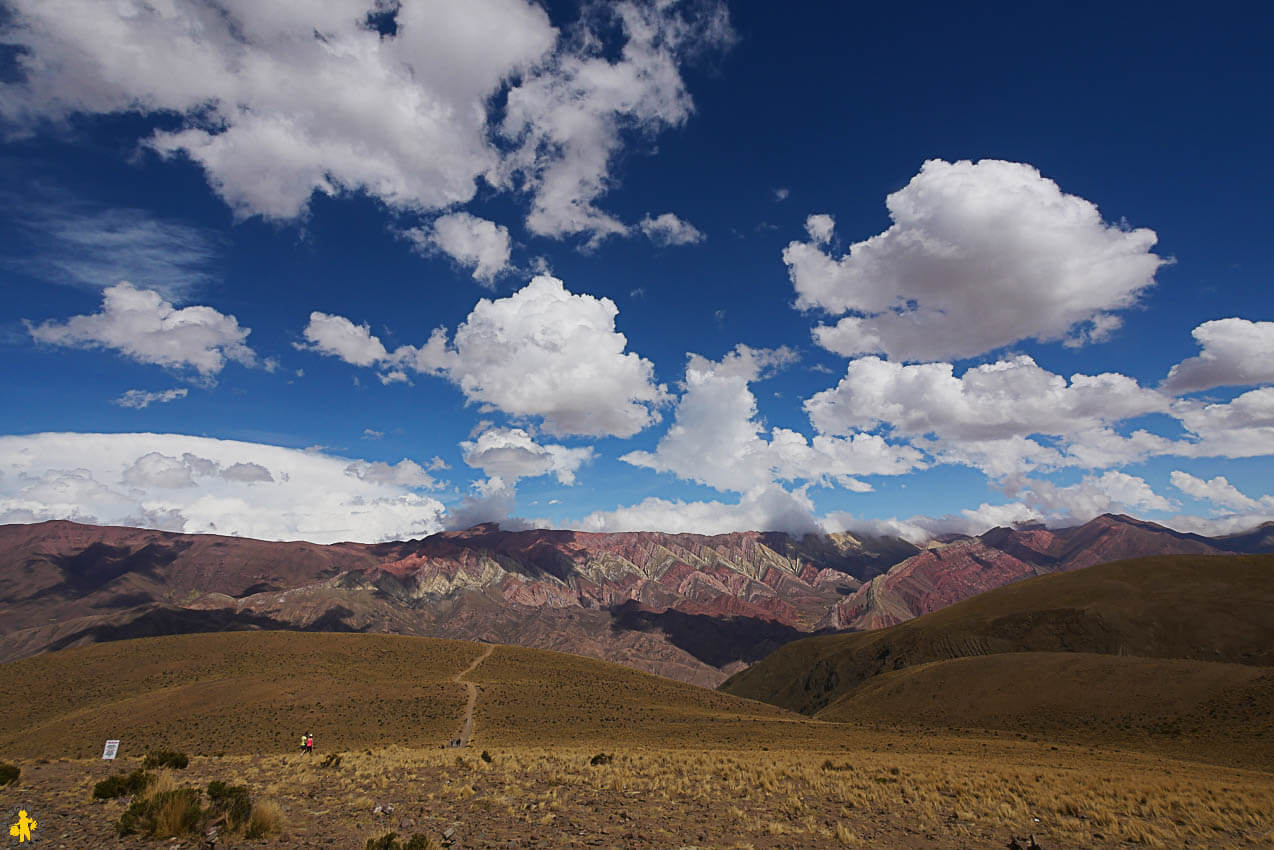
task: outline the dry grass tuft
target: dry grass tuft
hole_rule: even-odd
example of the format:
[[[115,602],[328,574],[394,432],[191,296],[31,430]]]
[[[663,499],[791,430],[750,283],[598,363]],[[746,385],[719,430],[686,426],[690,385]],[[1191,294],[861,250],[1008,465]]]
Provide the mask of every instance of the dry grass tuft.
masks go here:
[[[281,834],[286,824],[286,818],[280,804],[271,800],[261,800],[253,804],[245,833],[246,838],[252,839]]]

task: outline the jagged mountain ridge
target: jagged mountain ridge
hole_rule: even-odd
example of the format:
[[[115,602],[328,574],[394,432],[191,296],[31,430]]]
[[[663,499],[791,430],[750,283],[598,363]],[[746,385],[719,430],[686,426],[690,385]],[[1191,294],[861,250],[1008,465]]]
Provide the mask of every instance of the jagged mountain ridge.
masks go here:
[[[887,627],[934,611],[983,592],[1032,576],[1076,569],[1136,557],[1160,554],[1221,554],[1227,552],[1274,552],[1274,541],[1257,533],[1214,539],[1179,532],[1128,516],[1106,514],[1080,526],[1051,530],[1037,525],[1019,529],[995,528],[976,538],[963,538],[928,549],[894,566],[886,573],[867,582],[851,596],[837,604],[820,628],[865,630]]]
[[[81,525],[62,521],[0,527],[0,661],[100,640],[221,629],[286,629],[385,632],[487,640],[580,653],[711,686],[791,640],[822,631],[886,626],[1023,577],[1141,554],[1220,552],[1220,543],[1125,517],[1104,517],[1073,529],[996,529],[978,538],[961,538],[924,550],[896,538],[868,538],[845,534],[797,539],[784,534],[748,532],[712,536],[647,532],[592,534],[556,530],[502,531],[491,524],[399,543],[322,545]],[[1251,534],[1230,544],[1237,549],[1264,542]]]

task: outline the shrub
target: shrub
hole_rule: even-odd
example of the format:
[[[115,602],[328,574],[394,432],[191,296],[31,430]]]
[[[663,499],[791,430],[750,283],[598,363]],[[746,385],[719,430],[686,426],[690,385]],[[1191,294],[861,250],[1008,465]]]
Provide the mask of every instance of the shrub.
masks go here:
[[[371,838],[367,840],[364,850],[438,850],[438,845],[427,836],[422,834],[413,834],[406,844],[399,841],[396,833],[390,832],[378,838]]]
[[[253,809],[248,789],[244,786],[232,786],[222,781],[213,781],[208,785],[207,792],[209,799],[209,813],[214,816],[224,814],[227,820],[227,826],[231,831],[236,830],[248,824]]]
[[[278,804],[272,801],[262,801],[252,805],[251,812],[245,832],[245,838],[254,839],[281,832],[285,822],[285,817],[281,808]]]
[[[598,753],[591,758],[589,763],[593,766],[611,764],[613,761],[613,754]]]
[[[127,775],[121,773],[96,783],[93,792],[93,799],[110,799],[128,795],[138,795],[154,782],[154,776],[139,768]]]
[[[148,753],[143,760],[143,768],[169,767],[177,769],[184,769],[188,766],[189,760],[187,754],[169,750],[159,750]]]
[[[330,753],[320,765],[322,767],[333,767],[331,768],[339,767],[342,761],[342,756],[337,753]]]
[[[489,752],[484,749],[481,754],[481,759],[486,763],[492,763],[493,759]]]
[[[119,836],[137,834],[157,838],[169,838],[196,832],[205,816],[199,801],[199,791],[188,788],[181,788],[176,790],[160,792],[145,800],[135,800],[118,820],[116,829]]]
[[[7,763],[0,763],[0,787],[15,783],[18,781],[20,774],[20,768],[14,765]]]

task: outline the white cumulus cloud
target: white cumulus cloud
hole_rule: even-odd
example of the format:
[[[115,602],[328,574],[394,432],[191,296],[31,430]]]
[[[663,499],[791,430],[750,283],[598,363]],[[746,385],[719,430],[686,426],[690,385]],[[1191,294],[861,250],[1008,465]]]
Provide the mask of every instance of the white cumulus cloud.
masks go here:
[[[784,531],[798,536],[809,533],[821,533],[822,527],[814,516],[814,504],[802,490],[791,492],[775,484],[744,493],[738,502],[698,501],[690,502],[651,497],[637,504],[606,511],[597,511],[570,525],[578,530],[593,532],[658,531],[674,533],[721,534],[738,531]]]
[[[1067,486],[1059,486],[1047,481],[1032,481],[1022,500],[1040,510],[1045,517],[1056,523],[1082,523],[1104,513],[1123,511],[1169,511],[1179,507],[1176,503],[1156,493],[1144,479],[1116,470],[1111,470],[1099,475],[1086,476],[1078,483]]]
[[[528,78],[510,90],[500,133],[518,145],[500,166],[503,174],[535,194],[526,225],[535,234],[557,237],[586,232],[594,243],[607,236],[626,234],[630,228],[595,204],[608,188],[609,168],[626,132],[648,136],[686,121],[694,107],[678,68],[685,56],[728,45],[734,40],[724,5],[716,3],[659,2],[619,2],[595,5],[585,13],[604,26],[618,25],[625,39],[615,58],[606,55],[605,40],[586,28],[572,35],[576,49],[556,53],[543,72]]]
[[[845,438],[820,435],[811,440],[793,430],[774,427],[765,440],[750,385],[771,370],[794,362],[795,354],[787,349],[772,350],[754,349],[741,345],[718,362],[692,354],[688,359],[682,395],[677,404],[674,421],[653,452],[634,451],[620,458],[633,465],[671,473],[723,490],[747,492],[779,480],[839,485],[862,493],[872,488],[853,476],[903,474],[923,465],[921,452],[908,446],[892,446],[879,436],[861,433]]]
[[[256,354],[244,343],[251,330],[240,327],[234,316],[223,314],[208,306],[193,306],[177,309],[157,292],[136,288],[125,281],[105,290],[101,312],[73,317],[62,323],[50,320],[40,324],[26,323],[32,338],[42,343],[72,347],[113,349],[139,362],[174,368],[191,367],[207,379],[220,372],[228,359],[249,367],[256,364]]]
[[[563,485],[573,485],[578,468],[595,457],[595,450],[591,447],[570,448],[554,444],[540,444],[525,430],[518,428],[491,428],[482,432],[477,439],[460,443],[465,463],[472,467],[481,469],[488,477],[497,478],[511,485],[521,478],[553,474]]]
[[[1221,386],[1274,384],[1274,322],[1267,321],[1259,322],[1235,317],[1204,322],[1191,332],[1203,349],[1200,354],[1173,366],[1163,384],[1164,388],[1175,393],[1187,393]]]
[[[1180,399],[1173,403],[1172,413],[1189,433],[1191,441],[1178,453],[1196,457],[1220,456],[1234,458],[1260,456],[1274,454],[1274,387],[1266,387],[1245,392],[1227,402],[1209,403],[1191,399]]]
[[[528,225],[534,233],[558,236],[584,232],[597,238],[626,228],[594,205],[614,181],[609,168],[628,136],[650,134],[685,121],[693,107],[680,73],[681,63],[706,47],[730,43],[725,7],[719,3],[633,2],[587,5],[579,24],[559,33],[540,4],[524,0],[467,0],[463,4],[422,0],[302,0],[286,3],[231,0],[212,5],[198,0],[96,2],[92,0],[14,0],[5,39],[22,46],[16,60],[23,80],[0,85],[0,114],[20,128],[83,114],[165,114],[176,127],[156,130],[142,142],[162,155],[187,157],[202,167],[211,186],[238,215],[288,220],[304,213],[312,195],[362,191],[401,211],[444,210],[473,199],[479,181],[532,194]],[[373,13],[394,18],[384,33],[367,21]]]
[[[968,369],[958,378],[951,363],[902,364],[869,356],[850,361],[845,376],[834,388],[817,393],[804,403],[815,429],[824,434],[844,434],[886,426],[894,436],[910,438],[947,461],[974,465],[993,476],[1022,473],[1039,466],[1115,466],[1170,449],[1171,441],[1142,430],[1124,437],[1112,429],[1120,420],[1169,411],[1170,399],[1155,390],[1140,387],[1135,380],[1117,373],[1065,377],[1046,371],[1025,354]],[[1053,438],[1048,445],[1032,437],[1040,435]]]
[[[316,350],[362,366],[376,365],[390,379],[404,367],[426,374],[445,376],[459,387],[469,401],[496,408],[511,416],[540,418],[549,434],[629,437],[660,418],[657,408],[669,399],[665,387],[654,384],[651,362],[626,349],[628,339],[614,328],[618,309],[611,299],[572,293],[556,278],[541,274],[516,293],[501,299],[481,299],[449,340],[445,328],[436,329],[423,347],[401,346],[390,353],[366,325],[357,325],[342,317],[314,312],[303,334]]]
[[[508,268],[511,250],[508,228],[462,211],[437,218],[429,228],[414,228],[406,234],[416,245],[425,250],[436,250],[448,256],[461,266],[472,270],[472,278],[487,286],[491,286],[497,276]]]
[[[1241,492],[1223,476],[1216,476],[1209,480],[1202,479],[1180,470],[1172,470],[1170,477],[1172,485],[1192,498],[1212,503],[1220,508],[1236,512],[1253,512],[1263,510],[1274,511],[1274,498],[1268,495],[1259,500],[1250,497]]]
[[[1030,165],[993,160],[949,162],[930,159],[906,187],[886,197],[892,223],[886,231],[854,245],[840,258],[828,253],[833,223],[829,215],[812,216],[807,223],[810,242],[791,242],[782,253],[802,309],[821,309],[833,315],[852,313],[833,325],[816,327],[815,338],[824,348],[848,356],[881,352],[892,359],[913,361],[968,358],[1022,340],[1100,339],[1115,327],[1111,312],[1129,307],[1152,282],[1162,260],[1150,251],[1157,238],[1151,229],[1129,230],[1105,223],[1093,202],[1066,193]]]
[[[705,235],[691,224],[668,212],[652,218],[648,213],[639,224],[640,229],[651,241],[662,246],[676,246],[694,244],[704,241]]]

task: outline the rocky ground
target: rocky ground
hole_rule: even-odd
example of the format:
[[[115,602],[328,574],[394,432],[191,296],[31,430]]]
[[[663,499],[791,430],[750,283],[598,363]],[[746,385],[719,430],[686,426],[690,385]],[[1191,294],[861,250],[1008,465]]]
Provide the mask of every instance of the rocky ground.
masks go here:
[[[255,799],[275,801],[283,812],[281,830],[261,840],[222,838],[217,846],[358,848],[388,832],[425,835],[438,847],[766,848],[879,847],[916,848],[1003,848],[1013,834],[1034,833],[1042,848],[1153,846],[1186,847],[1269,847],[1274,839],[1274,776],[1135,755],[1001,738],[926,738],[860,730],[853,740],[820,751],[530,748],[483,750],[480,739],[465,749],[387,749],[343,754],[340,766],[322,767],[324,753],[196,758],[185,771],[170,771],[163,783],[202,788],[215,779],[249,786]],[[201,835],[167,839],[115,838],[114,826],[129,800],[91,801],[92,784],[117,768],[134,769],[139,759],[112,765],[94,759],[23,763],[20,782],[0,790],[0,809],[26,808],[37,821],[38,846],[57,848],[206,847]]]

